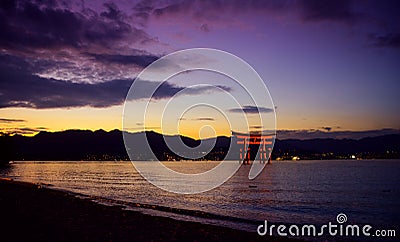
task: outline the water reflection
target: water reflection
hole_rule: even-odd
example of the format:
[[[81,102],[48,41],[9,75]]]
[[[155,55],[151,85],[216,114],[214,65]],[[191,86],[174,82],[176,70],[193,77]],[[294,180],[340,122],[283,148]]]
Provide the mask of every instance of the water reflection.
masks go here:
[[[137,173],[130,162],[18,162],[7,167],[0,169],[0,176],[5,176],[20,180],[50,184],[57,188],[92,196],[97,196],[125,202],[151,204],[182,209],[197,210],[220,215],[256,221],[267,219],[271,221],[291,223],[313,223],[320,224],[332,221],[338,213],[345,212],[353,223],[374,223],[381,226],[386,225],[399,224],[400,213],[398,209],[400,205],[400,161],[316,161],[276,162],[266,167],[260,176],[253,180],[247,179],[250,166],[244,166],[222,186],[210,191],[193,195],[185,195],[169,193],[159,189],[150,184]],[[181,169],[192,172],[216,165],[211,161],[202,163],[190,162],[171,162],[167,165],[177,170]],[[189,218],[186,215],[185,219],[203,221],[203,218]],[[242,224],[234,223],[227,226],[239,226],[243,228]],[[146,210],[147,213],[157,213],[157,211]],[[247,228],[254,228],[253,224]],[[178,215],[167,214],[173,217]]]

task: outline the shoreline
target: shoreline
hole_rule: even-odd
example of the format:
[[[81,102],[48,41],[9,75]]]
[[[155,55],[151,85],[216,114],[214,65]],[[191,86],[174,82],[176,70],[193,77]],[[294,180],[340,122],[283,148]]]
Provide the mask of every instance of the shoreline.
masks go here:
[[[143,211],[152,211],[159,212],[171,215],[182,216],[186,216],[194,218],[208,219],[223,222],[236,222],[245,223],[249,225],[253,225],[256,227],[263,221],[258,221],[242,218],[223,215],[197,210],[193,210],[181,208],[171,207],[160,205],[144,203],[136,202],[129,202],[120,200],[116,200],[98,196],[82,194],[62,189],[57,188],[53,188],[53,185],[49,184],[40,183],[38,184],[50,189],[63,192],[75,197],[88,200],[101,205],[121,207],[122,209],[135,211],[140,213],[144,213]],[[154,214],[150,213],[145,213],[150,216],[161,217],[168,217],[168,215],[160,215]],[[173,218],[175,220],[182,221],[197,222],[195,221],[190,221],[192,220]],[[230,229],[252,232],[245,229],[235,228]],[[209,223],[198,222],[199,223],[208,225]],[[225,227],[229,228],[228,226],[216,225],[217,226]],[[141,210],[134,210],[139,209]]]
[[[126,210],[123,206],[118,205],[110,206],[98,203],[88,198],[77,197],[69,193],[48,188],[44,185],[17,181],[5,178],[0,178],[0,212],[2,220],[2,232],[1,237],[6,241],[139,241],[160,241],[164,240],[207,241],[243,240],[250,241],[286,241],[290,238],[282,237],[261,237],[255,232],[249,232],[195,222],[176,220],[170,218],[153,216],[130,210]]]

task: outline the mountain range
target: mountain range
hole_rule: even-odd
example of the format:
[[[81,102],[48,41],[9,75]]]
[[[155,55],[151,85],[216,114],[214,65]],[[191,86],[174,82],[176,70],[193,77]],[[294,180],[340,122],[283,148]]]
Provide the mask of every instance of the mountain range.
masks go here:
[[[122,131],[118,130],[107,131],[101,130],[94,131],[86,130],[69,130],[57,132],[49,132],[43,131],[31,137],[19,135],[0,137],[1,160],[128,160],[129,158],[125,149]],[[360,139],[344,139],[322,138],[301,140],[297,139],[276,139],[271,159],[291,159],[295,157],[306,159],[387,158],[400,158],[400,134],[389,134],[375,137],[367,137]],[[172,136],[164,135],[151,131],[135,133],[126,133],[130,141],[134,142],[134,147],[140,147],[140,141],[139,136],[145,134],[153,152],[159,160],[176,160],[183,159],[184,155],[171,152],[164,139],[180,138],[188,146],[193,148],[198,146],[202,141],[183,136]],[[231,141],[231,137],[220,136],[206,140],[216,142],[211,151],[199,159],[216,160],[225,159]],[[131,153],[134,159],[145,160],[150,158],[141,152],[141,147]],[[238,155],[234,153],[229,159],[237,159]]]

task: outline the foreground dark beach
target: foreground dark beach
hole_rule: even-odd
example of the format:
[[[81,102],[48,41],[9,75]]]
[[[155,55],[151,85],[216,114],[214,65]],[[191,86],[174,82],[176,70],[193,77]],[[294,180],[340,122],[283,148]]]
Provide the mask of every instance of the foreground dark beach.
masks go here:
[[[261,237],[256,233],[235,230],[227,228],[191,222],[179,221],[163,217],[157,217],[143,214],[138,212],[125,210],[117,206],[109,206],[98,204],[88,199],[81,199],[67,193],[46,188],[39,185],[2,179],[0,179],[0,200],[1,230],[0,241],[162,241],[178,240],[191,241],[285,241],[288,239],[281,238]]]

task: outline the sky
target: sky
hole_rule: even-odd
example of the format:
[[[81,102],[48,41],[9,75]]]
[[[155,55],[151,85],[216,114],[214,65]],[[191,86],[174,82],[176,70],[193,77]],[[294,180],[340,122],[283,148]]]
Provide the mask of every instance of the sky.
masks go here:
[[[122,129],[123,103],[130,87],[141,71],[154,61],[165,55],[188,48],[213,48],[229,52],[248,62],[259,74],[268,88],[275,106],[277,129],[296,132],[337,132],[400,129],[400,64],[400,7],[398,1],[319,1],[315,0],[271,1],[220,1],[216,0],[202,1],[153,0],[135,1],[79,1],[49,0],[23,1],[4,0],[0,5],[0,131],[30,135],[43,131],[57,131],[71,129],[109,130]],[[215,135],[229,135],[229,128],[220,113],[201,109],[179,120],[180,133],[197,138]],[[159,108],[194,81],[182,77],[165,83],[156,101]],[[185,98],[209,99],[218,98],[218,91],[203,88],[189,94]],[[228,81],[204,74],[205,82],[222,87],[225,91],[236,93]],[[147,130],[163,131],[158,122],[153,125],[136,124],[131,130]],[[200,131],[204,126],[214,126],[214,131]],[[251,114],[253,106],[249,105],[242,110]]]

